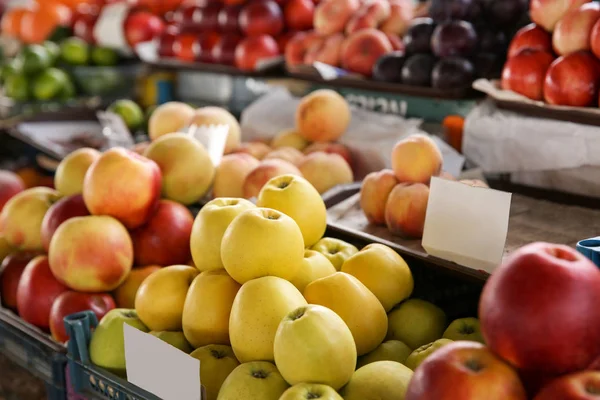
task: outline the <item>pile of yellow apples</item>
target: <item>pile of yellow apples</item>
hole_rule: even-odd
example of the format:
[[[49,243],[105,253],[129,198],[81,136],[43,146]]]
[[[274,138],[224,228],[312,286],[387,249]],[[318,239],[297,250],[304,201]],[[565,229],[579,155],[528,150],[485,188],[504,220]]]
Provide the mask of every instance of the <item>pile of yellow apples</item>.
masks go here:
[[[258,193],[256,205],[242,198],[217,198],[205,205],[195,218],[189,242],[194,265],[171,265],[150,274],[138,287],[134,309],[113,309],[101,320],[90,341],[90,355],[92,362],[122,376],[126,375],[123,341],[123,323],[151,333],[200,360],[200,376],[209,400],[236,400],[364,399],[366,393],[376,393],[379,399],[403,399],[414,369],[431,353],[451,340],[466,339],[482,341],[478,320],[474,318],[457,320],[448,326],[446,314],[435,305],[419,299],[411,299],[414,283],[410,268],[400,255],[383,244],[371,244],[361,249],[336,238],[326,237],[326,207],[318,191],[303,177],[286,174],[271,179]]]

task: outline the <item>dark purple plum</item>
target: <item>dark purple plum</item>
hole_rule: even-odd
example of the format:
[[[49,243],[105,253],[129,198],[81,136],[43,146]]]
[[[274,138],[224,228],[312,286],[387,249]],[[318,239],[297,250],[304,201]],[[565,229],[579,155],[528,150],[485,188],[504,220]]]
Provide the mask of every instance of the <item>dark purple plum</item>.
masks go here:
[[[484,28],[478,32],[479,46],[479,52],[500,53],[506,53],[508,43],[506,34],[502,31],[497,30],[493,28]]]
[[[436,27],[431,37],[431,47],[433,54],[438,57],[461,56],[469,56],[476,50],[478,38],[477,34],[471,23],[464,21],[449,21],[441,24]]]
[[[379,58],[373,68],[372,76],[374,80],[386,82],[399,83],[402,81],[402,68],[406,60],[405,53],[398,51],[396,52],[389,53]]]
[[[470,86],[475,77],[475,70],[473,64],[467,59],[459,57],[448,57],[438,61],[434,67],[431,74],[431,83],[434,88],[447,90],[448,89],[455,89],[464,88]]]
[[[473,57],[473,63],[478,77],[488,79],[490,80],[499,78],[501,76],[503,65],[505,61],[505,57],[501,56],[496,53],[479,53]]]
[[[436,22],[444,22],[449,20],[464,19],[469,15],[472,5],[477,0],[431,0],[431,4],[429,10],[429,16]]]
[[[401,72],[402,78],[402,83],[415,86],[431,86],[431,81],[432,71],[436,61],[435,57],[429,54],[417,54],[408,58],[405,62]]]
[[[527,11],[527,0],[482,0],[484,15],[488,21],[497,26],[507,26],[516,23]]]
[[[430,18],[417,18],[412,21],[403,38],[406,53],[408,54],[431,53],[431,37],[435,27],[434,21]]]
[[[481,15],[482,17],[483,11],[482,0],[473,0],[469,9],[466,16],[463,19],[470,21],[477,21],[481,20]]]

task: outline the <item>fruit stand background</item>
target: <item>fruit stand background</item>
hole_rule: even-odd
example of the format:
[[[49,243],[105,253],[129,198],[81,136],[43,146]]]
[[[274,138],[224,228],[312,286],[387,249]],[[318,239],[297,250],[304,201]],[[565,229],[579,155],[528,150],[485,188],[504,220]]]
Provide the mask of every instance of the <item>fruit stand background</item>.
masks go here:
[[[46,399],[46,392],[44,383],[38,379],[34,378],[28,371],[18,366],[8,359],[4,354],[0,354],[0,371],[3,371],[0,375],[0,399],[7,400],[27,399],[28,400],[41,400]]]

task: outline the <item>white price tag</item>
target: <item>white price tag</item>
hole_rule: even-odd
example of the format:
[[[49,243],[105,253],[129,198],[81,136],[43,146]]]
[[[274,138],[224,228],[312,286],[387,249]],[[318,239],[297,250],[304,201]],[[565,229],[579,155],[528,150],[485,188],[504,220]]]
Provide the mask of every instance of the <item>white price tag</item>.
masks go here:
[[[119,2],[104,6],[100,15],[94,27],[93,36],[99,46],[109,47],[119,51],[126,56],[131,56],[133,53],[126,39],[125,34],[124,26],[131,7],[128,2]]]
[[[192,125],[186,128],[186,132],[200,142],[205,147],[214,166],[217,167],[220,163],[223,156],[229,131],[229,125],[204,125],[200,126]]]
[[[490,273],[501,263],[508,230],[509,217],[512,194],[491,189],[470,186],[462,183],[434,177],[431,181],[422,245],[428,254],[454,262],[464,266]]]
[[[124,333],[126,368],[128,381],[153,394],[164,400],[201,400],[200,361],[192,357],[171,345],[149,334],[143,332],[127,324],[124,324]]]

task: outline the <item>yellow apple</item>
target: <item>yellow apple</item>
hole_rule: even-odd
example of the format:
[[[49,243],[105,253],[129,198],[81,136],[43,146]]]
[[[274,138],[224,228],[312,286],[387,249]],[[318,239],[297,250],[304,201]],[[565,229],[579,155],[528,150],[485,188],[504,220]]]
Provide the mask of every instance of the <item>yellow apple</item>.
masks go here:
[[[359,358],[357,364],[357,369],[365,365],[378,361],[395,361],[404,364],[411,353],[412,349],[402,342],[397,340],[391,340],[384,342],[373,351]]]
[[[207,203],[200,211],[196,217],[192,229],[190,243],[192,257],[195,265],[200,271],[205,271],[225,268],[221,259],[221,244],[224,233],[233,220],[244,211],[255,208],[254,204],[247,200],[239,198],[217,198]]]
[[[87,171],[93,162],[99,158],[101,153],[93,148],[80,148],[67,155],[59,164],[56,170],[54,180],[54,186],[59,193],[64,196],[68,196],[82,193],[83,189],[83,182]]]
[[[197,276],[192,283],[188,291],[184,305],[182,319],[183,331],[188,341],[196,348],[211,344],[230,345],[229,332],[229,321],[232,304],[241,286],[231,278],[224,269],[210,271],[206,271]]]
[[[301,383],[293,386],[286,390],[279,399],[280,400],[343,400],[341,396],[332,388],[326,385],[310,383]]]
[[[257,208],[244,211],[232,221],[223,236],[221,247],[221,257],[224,267],[232,278],[242,284],[256,278],[267,276],[274,276],[289,280],[295,276],[302,266],[304,251],[304,243],[301,230],[292,218],[279,211],[266,208]]]
[[[193,351],[189,356],[200,360],[200,378],[202,385],[206,388],[207,400],[216,400],[220,389],[223,383],[230,374],[239,364],[230,346],[211,344],[199,348]]]
[[[365,400],[369,399],[386,400],[404,400],[408,386],[413,374],[412,370],[402,364],[392,361],[378,361],[367,365],[358,369],[353,375],[350,381],[344,388],[341,394],[345,400]]]
[[[387,312],[392,309],[395,305],[408,298],[412,293],[414,286],[413,278],[410,269],[402,257],[389,247],[382,244],[370,244],[346,260],[342,266],[341,271],[352,275],[362,282],[379,300],[382,304]]]
[[[198,202],[209,190],[215,174],[215,169],[207,151],[202,144],[191,136],[183,133],[169,133],[153,141],[143,155],[157,163],[162,173],[162,197],[187,205]]]
[[[319,252],[325,256],[333,265],[339,272],[346,259],[358,252],[358,249],[352,245],[339,239],[326,237],[320,240],[311,247],[311,249]]]
[[[271,147],[274,149],[285,147],[291,147],[301,151],[308,146],[309,142],[305,139],[294,129],[289,129],[281,132],[275,136],[271,142]]]
[[[218,395],[217,400],[279,400],[282,394],[287,390],[289,386],[277,369],[271,362],[263,361],[256,361],[242,364],[237,367],[232,371],[224,382]]]
[[[453,342],[452,340],[443,338],[437,340],[433,342],[422,346],[414,350],[409,356],[404,363],[406,366],[414,371],[428,356],[432,354],[440,348],[444,346]]]
[[[410,299],[403,302],[389,313],[388,318],[388,339],[400,340],[409,346],[413,350],[428,343],[430,343],[442,337],[446,326],[446,316],[443,310],[431,303],[418,299]]]
[[[155,331],[182,331],[182,316],[185,299],[190,285],[198,273],[198,270],[192,267],[184,265],[176,265],[163,268],[153,273],[144,280],[138,289],[135,300],[135,308],[139,317],[150,330]]]
[[[308,284],[320,278],[334,274],[336,271],[330,261],[322,254],[314,250],[305,250],[303,262],[302,266],[296,276],[289,281],[302,292]]]
[[[190,344],[186,339],[182,331],[162,331],[158,332],[152,331],[148,334],[150,334],[169,344],[178,349],[188,354],[193,350]]]
[[[454,340],[461,340],[474,341],[485,344],[485,341],[481,332],[480,321],[476,318],[469,317],[471,318],[464,318],[453,320],[443,334],[443,338]]]
[[[340,272],[317,280],[309,284],[304,291],[304,295],[308,304],[318,304],[326,307],[337,313],[349,327],[355,341],[358,355],[362,355],[371,352],[385,339],[387,328],[387,316],[379,300],[359,280],[348,274]]]
[[[52,189],[44,187],[35,187],[23,191],[10,198],[3,208],[0,214],[0,226],[5,240],[13,247],[20,250],[44,251],[41,234],[41,228],[44,217],[49,208],[58,200],[60,196],[58,192]]]
[[[287,174],[270,179],[263,187],[260,192],[257,199],[257,206],[267,208],[275,209],[291,217],[299,226],[303,236],[305,248],[313,245],[322,238],[327,226],[326,206],[322,198],[315,188],[305,179],[301,177]]]
[[[275,337],[274,346],[275,363],[285,380],[292,385],[304,382],[319,383],[328,385],[338,390],[348,382],[354,371],[357,357],[356,348],[352,334],[345,322],[333,311],[325,307],[317,305],[309,305],[298,308],[287,315],[280,323]]]
[[[162,267],[158,266],[145,266],[147,267],[133,268],[123,283],[114,290],[113,294],[117,307],[122,308],[127,308],[132,309],[135,305],[135,298],[140,285],[152,273],[157,271]]]
[[[279,324],[284,317],[297,308],[307,304],[301,293],[289,282],[277,277],[269,276],[249,281],[242,286],[234,300],[229,321],[229,331],[232,347],[237,358],[241,362],[261,360],[274,360],[274,340]]]

